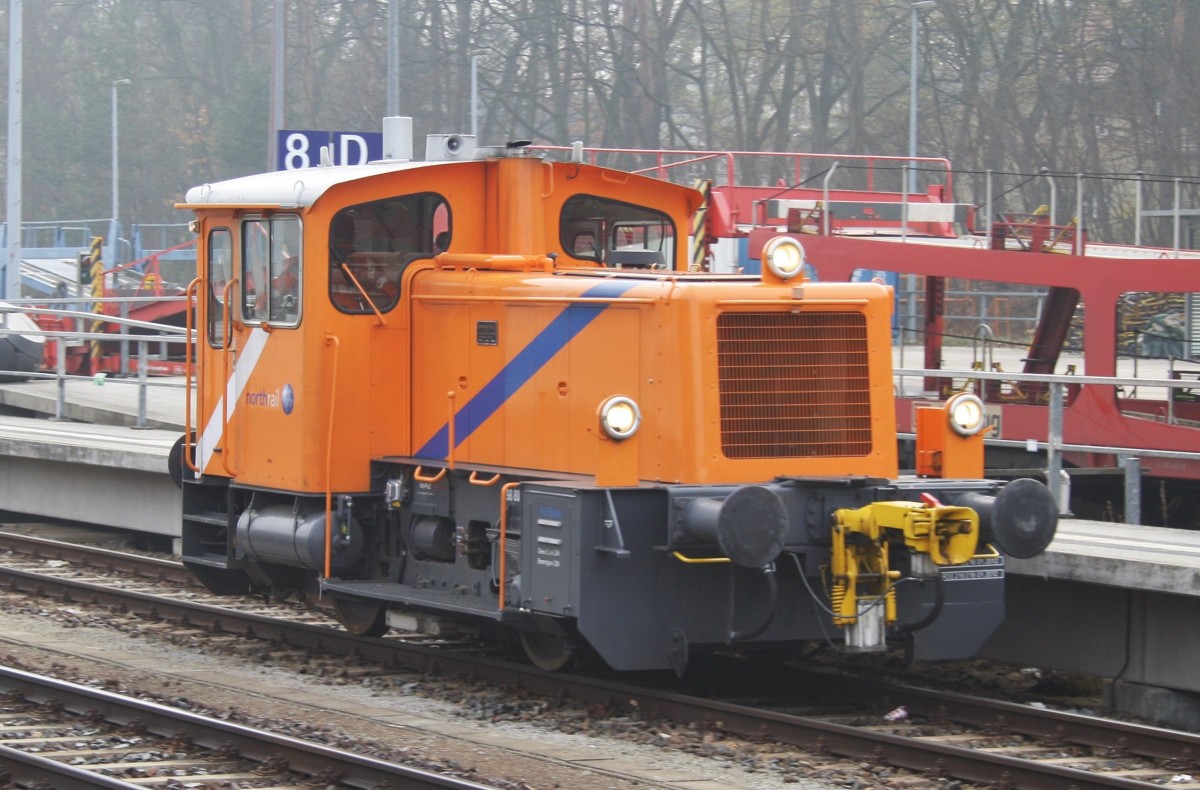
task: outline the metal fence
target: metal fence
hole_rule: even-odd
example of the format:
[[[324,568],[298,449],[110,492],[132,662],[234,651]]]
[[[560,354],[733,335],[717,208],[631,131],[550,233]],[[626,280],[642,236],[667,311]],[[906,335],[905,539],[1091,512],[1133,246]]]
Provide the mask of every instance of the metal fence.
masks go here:
[[[145,427],[147,392],[150,387],[184,388],[187,383],[148,375],[151,360],[168,358],[172,347],[182,357],[184,344],[195,340],[194,330],[190,338],[183,327],[140,321],[79,309],[79,298],[47,300],[22,300],[0,304],[0,336],[37,334],[48,340],[58,340],[53,365],[30,371],[0,370],[0,375],[26,379],[50,379],[57,382],[56,418],[64,417],[66,387],[71,381],[94,382],[94,375],[74,375],[67,372],[67,345],[93,342],[120,343],[120,375],[106,378],[115,384],[138,387],[137,427]],[[934,378],[964,380],[996,380],[1042,385],[1048,389],[1047,441],[985,439],[985,444],[1046,451],[1045,475],[1050,488],[1064,513],[1069,506],[1069,482],[1065,482],[1062,454],[1068,452],[1112,454],[1124,471],[1126,523],[1140,523],[1140,459],[1149,457],[1200,461],[1200,452],[1161,451],[1119,446],[1078,445],[1063,441],[1063,419],[1066,387],[1115,386],[1132,390],[1136,388],[1196,388],[1196,380],[1068,375],[1041,375],[973,370],[932,370],[900,367],[894,370],[898,391],[903,392],[905,378]],[[72,320],[77,329],[66,331],[10,327],[10,315],[36,313]],[[97,318],[120,328],[118,332],[91,331]],[[105,301],[127,306],[138,301],[160,301],[164,298],[149,299],[129,297]],[[136,375],[127,373],[136,366]],[[170,297],[182,302],[186,297]]]
[[[12,300],[0,304],[0,338],[11,336],[37,336],[46,341],[54,341],[56,349],[52,363],[45,359],[33,370],[0,370],[0,376],[26,380],[49,379],[57,382],[55,419],[61,419],[65,416],[66,386],[73,381],[97,383],[96,375],[103,375],[102,381],[139,388],[136,427],[146,428],[147,393],[150,387],[185,388],[185,383],[148,375],[152,361],[170,359],[172,347],[180,358],[184,353],[186,343],[194,341],[195,333],[189,338],[184,327],[142,321],[96,311],[94,307],[112,304],[120,311],[127,310],[131,304],[169,301],[184,302],[185,296],[173,297],[127,297],[81,302],[80,298]],[[67,364],[68,346],[90,346],[94,343],[117,344],[119,349],[119,375],[93,374],[82,375],[69,373]],[[35,325],[16,327],[10,317],[15,314],[28,316],[39,315],[63,319],[74,325],[74,329],[43,329]],[[116,327],[118,331],[100,331],[97,322]],[[136,376],[129,372],[136,369]]]
[[[989,380],[1044,385],[1048,391],[1047,426],[1047,441],[1041,442],[1030,439],[984,439],[986,445],[1013,447],[1046,452],[1047,462],[1044,471],[1047,483],[1062,512],[1069,512],[1070,481],[1063,467],[1062,455],[1067,451],[1113,455],[1124,473],[1125,523],[1137,524],[1141,523],[1141,458],[1155,458],[1200,461],[1200,452],[1171,451],[1129,447],[1073,444],[1064,441],[1063,430],[1067,387],[1106,386],[1122,387],[1129,391],[1139,388],[1194,389],[1197,385],[1196,380],[1088,376],[1080,375],[1020,374],[979,370],[940,370],[897,368],[894,372],[899,390],[903,391],[905,377],[971,380]],[[1174,415],[1168,414],[1167,421],[1174,422]],[[913,438],[910,433],[903,438]]]

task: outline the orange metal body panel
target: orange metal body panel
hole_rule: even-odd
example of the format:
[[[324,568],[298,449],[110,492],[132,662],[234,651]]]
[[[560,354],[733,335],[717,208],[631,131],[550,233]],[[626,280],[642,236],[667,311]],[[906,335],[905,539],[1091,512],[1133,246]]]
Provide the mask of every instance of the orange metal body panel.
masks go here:
[[[579,194],[625,197],[636,178],[639,200],[670,211],[677,228],[685,228],[696,199],[689,190],[612,171],[525,158],[419,168],[333,186],[302,215],[305,259],[300,324],[294,328],[247,326],[235,320],[229,371],[241,390],[224,406],[225,352],[201,342],[199,407],[203,472],[231,476],[246,485],[313,493],[329,485],[335,491],[367,490],[370,458],[416,455],[434,464],[450,461],[594,476],[603,463],[607,480],[700,483],[764,480],[780,475],[894,475],[897,470],[890,377],[889,292],[882,287],[859,284],[772,284],[670,275],[609,278],[517,270],[492,271],[418,261],[406,269],[400,302],[380,320],[376,316],[342,314],[329,302],[329,226],[338,208],[407,193],[435,192],[447,198],[454,224],[454,254],[564,255],[557,238],[558,216],[566,199]],[[815,451],[807,457],[729,458],[723,452],[716,341],[718,315],[750,311],[774,313],[866,312],[870,379],[866,387],[872,423],[869,453],[839,456]],[[642,407],[643,428],[618,451],[600,429],[597,412],[605,397],[630,396]],[[238,228],[240,212],[216,209],[203,213],[204,225]],[[494,346],[476,336],[482,322],[495,328]],[[678,243],[676,266],[686,267],[686,244]],[[450,414],[455,420],[455,449],[448,448]],[[769,407],[760,418],[768,432],[773,418]],[[339,373],[333,382],[334,353]],[[199,326],[207,320],[203,303]]]
[[[433,441],[440,431],[445,438],[451,401],[457,414],[455,462],[595,475],[607,439],[600,430],[596,413],[605,397],[625,395],[640,403],[643,429],[626,443],[638,449],[632,457],[638,481],[708,483],[771,479],[777,475],[896,474],[895,426],[890,379],[890,340],[887,320],[867,320],[872,381],[868,384],[873,438],[867,455],[836,457],[731,459],[722,453],[715,322],[721,311],[870,311],[877,319],[889,313],[889,292],[881,286],[805,284],[806,302],[792,299],[792,288],[673,277],[637,281],[612,299],[587,295],[608,284],[620,290],[627,281],[580,277],[489,273],[467,280],[458,272],[426,271],[416,278],[413,314],[413,435],[418,455],[439,461],[447,459],[446,443]],[[498,326],[497,346],[481,346],[475,342],[475,326],[482,320]],[[571,338],[558,350],[541,333],[557,321]],[[580,329],[569,322],[572,311],[578,324],[588,312],[595,315]],[[524,379],[525,368],[536,368]]]
[[[944,407],[926,407],[916,408],[916,472],[922,476],[952,478],[980,479],[984,476],[984,433],[968,436],[961,436],[952,429]]]
[[[203,473],[230,476],[251,485],[288,490],[319,490],[324,487],[329,409],[330,382],[324,372],[332,368],[332,351],[322,342],[312,343],[298,331],[234,326],[235,344],[229,353],[229,371],[239,390],[227,389],[225,351],[203,347],[199,352],[201,375],[198,390],[199,431],[203,437],[211,437],[211,454],[205,452],[206,440],[200,439],[200,461]],[[259,345],[262,349],[256,365],[248,366],[245,351]],[[352,360],[340,359],[343,369],[354,369]],[[290,388],[292,403],[289,411],[284,408]],[[339,411],[354,417],[352,412],[341,405]],[[228,405],[221,400],[231,394]]]
[[[556,229],[563,202],[580,192],[618,199],[634,180],[640,201],[668,211],[682,230],[699,199],[692,190],[623,173],[527,158],[464,162],[416,168],[335,184],[309,207],[272,209],[261,200],[241,206],[190,206],[199,214],[201,293],[207,293],[207,232],[221,226],[232,230],[235,249],[240,249],[239,225],[244,217],[286,213],[299,215],[302,223],[304,280],[301,293],[301,319],[297,327],[245,325],[235,313],[230,355],[202,339],[198,344],[198,461],[204,474],[235,477],[241,484],[310,493],[325,489],[327,464],[331,489],[338,491],[367,490],[370,458],[411,455],[424,437],[412,437],[413,369],[423,378],[416,390],[421,421],[446,420],[450,390],[467,396],[471,382],[502,362],[486,349],[476,349],[462,334],[437,346],[441,358],[416,365],[410,351],[410,310],[421,289],[413,278],[423,267],[417,263],[406,271],[401,301],[379,321],[374,315],[346,315],[330,304],[329,229],[333,216],[342,207],[405,194],[432,192],[446,198],[454,224],[454,252],[565,256]],[[470,297],[486,296],[490,301],[440,311],[448,322],[466,325],[460,311],[497,316],[517,334],[534,331],[544,312],[502,305],[502,285],[492,286],[493,273],[469,272],[453,274]],[[594,414],[565,410],[562,396],[549,393],[531,401],[524,396],[500,417],[518,437],[540,408],[552,411],[538,418],[553,422],[564,414],[578,426],[595,424]],[[557,438],[533,448],[521,441],[512,456],[523,464],[542,469],[586,468],[587,462],[567,457],[568,444]],[[470,442],[489,449],[468,456],[493,458],[505,426],[496,423]],[[540,374],[531,391],[541,391],[544,381],[568,380],[565,357]],[[209,303],[201,298],[196,326],[207,327]],[[686,244],[678,244],[676,266],[686,267]],[[285,387],[294,393],[290,413],[283,408]],[[331,381],[334,352],[338,354],[339,381]],[[335,442],[326,461],[330,418]],[[605,344],[596,342],[589,352],[597,360]],[[444,369],[463,371],[451,376],[432,373]],[[337,350],[325,340],[328,334],[338,338]],[[329,413],[330,396],[335,396],[336,414]],[[441,381],[435,394],[426,382]],[[528,318],[527,330],[521,330],[522,315]]]

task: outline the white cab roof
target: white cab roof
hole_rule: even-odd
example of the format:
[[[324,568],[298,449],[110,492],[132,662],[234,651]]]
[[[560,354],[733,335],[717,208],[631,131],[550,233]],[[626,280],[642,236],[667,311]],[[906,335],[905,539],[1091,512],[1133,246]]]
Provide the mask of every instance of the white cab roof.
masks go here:
[[[382,161],[363,165],[333,166],[270,172],[200,185],[187,190],[185,201],[188,206],[209,205],[268,205],[286,207],[310,207],[330,187],[337,184],[374,177],[383,174],[421,167],[447,164],[443,162]]]

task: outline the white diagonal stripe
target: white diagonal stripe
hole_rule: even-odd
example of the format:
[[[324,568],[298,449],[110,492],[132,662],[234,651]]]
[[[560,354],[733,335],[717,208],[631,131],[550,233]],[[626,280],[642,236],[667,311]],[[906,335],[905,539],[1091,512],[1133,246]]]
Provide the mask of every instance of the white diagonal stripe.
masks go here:
[[[231,377],[227,383],[224,398],[229,404],[228,415],[232,417],[245,387],[262,354],[269,336],[268,332],[260,328],[255,328],[249,334],[245,346],[236,358]],[[222,401],[218,400],[198,442],[197,453],[200,462],[197,467],[202,471],[206,469],[215,449],[220,443],[223,437]]]

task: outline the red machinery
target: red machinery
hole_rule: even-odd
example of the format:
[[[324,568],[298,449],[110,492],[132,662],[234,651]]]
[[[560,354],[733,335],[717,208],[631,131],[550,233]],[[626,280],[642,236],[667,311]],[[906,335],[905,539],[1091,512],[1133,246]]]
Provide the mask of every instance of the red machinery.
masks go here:
[[[953,173],[946,159],[754,152],[595,150],[588,152],[592,160],[632,163],[646,173],[681,181],[706,177],[709,197],[693,237],[695,269],[756,272],[761,249],[771,239],[785,234],[801,241],[817,278],[826,281],[872,279],[909,283],[908,327],[903,336],[920,344],[919,361],[903,366],[930,369],[965,367],[1005,372],[990,351],[1012,348],[1008,370],[1014,373],[1200,379],[1195,351],[1200,339],[1200,251],[1097,244],[1071,223],[1054,223],[1045,207],[1028,215],[1001,215],[978,231],[975,205],[953,202]],[[1062,436],[1064,445],[1189,452],[1200,446],[1200,391],[1196,390],[1092,385],[1067,387]],[[1029,452],[1049,439],[1047,385],[994,380],[977,382],[994,428],[988,451],[988,471],[1044,466],[1044,452]],[[1200,461],[1142,456],[1145,522],[1196,527]],[[1088,516],[1105,517],[1120,510],[1121,486],[1109,473],[1118,471],[1118,458],[1109,452],[1065,452],[1076,481],[1077,503]],[[929,377],[919,393],[900,392],[896,402],[899,431],[912,432],[915,406],[940,399],[965,381]],[[911,193],[878,189],[886,166],[895,173],[908,164],[945,181]],[[966,366],[942,364],[954,345],[975,349]],[[854,188],[831,188],[850,181]]]
[[[182,299],[168,299],[164,297],[182,297],[185,287],[165,280],[160,265],[160,256],[196,245],[193,239],[176,246],[156,252],[138,260],[100,271],[100,287],[94,287],[90,295],[104,300],[119,297],[153,297],[158,299],[130,304],[126,314],[130,320],[183,326],[186,307]],[[58,343],[66,342],[65,372],[70,375],[122,372],[122,361],[116,342],[74,340],[48,336],[43,346],[42,370],[53,371],[57,369]],[[118,333],[122,331],[122,325],[104,318],[121,316],[121,307],[118,303],[97,301],[93,308],[97,318],[82,320],[74,317],[57,314],[40,313],[30,315],[40,329],[49,332],[75,333],[80,331]],[[148,362],[148,374],[178,376],[184,373],[182,360],[153,359]],[[136,374],[138,362],[136,354],[125,363],[125,371]]]
[[[882,274],[915,275],[920,315],[914,336],[923,347],[922,362],[905,366],[941,370],[948,345],[974,345],[973,368],[1002,371],[987,351],[999,343],[991,329],[977,333],[984,323],[1011,321],[1023,308],[1027,329],[1009,334],[1008,346],[1021,349],[1019,373],[1200,379],[1200,368],[1187,348],[1197,317],[1200,251],[1095,244],[1072,224],[1053,224],[1045,209],[1028,215],[1002,215],[982,233],[970,231],[975,207],[948,202],[950,173],[946,190],[935,186],[923,194],[776,188],[770,192],[734,183],[712,189],[710,236],[746,239],[746,255],[752,262],[767,241],[782,234],[800,239],[820,280],[868,279]],[[1200,445],[1200,400],[1190,390],[1092,385],[1067,387],[1062,436],[1065,445],[1194,452]],[[994,427],[993,439],[1046,443],[1049,423],[1047,385],[994,380],[978,382]],[[1200,480],[1199,461],[1143,456],[1146,522],[1195,527],[1195,482]],[[1103,471],[1116,471],[1120,460],[1111,452],[1065,452],[1064,459],[1079,471],[1083,509],[1096,518],[1120,511],[1121,484]],[[943,397],[964,381],[929,377],[921,391],[897,398],[899,430],[913,431],[915,405]],[[1038,467],[1039,456],[1011,443],[988,447],[989,469]],[[963,302],[974,303],[969,321],[952,315]],[[1017,292],[1037,294],[1014,307]],[[961,295],[953,306],[948,298],[951,286]]]

